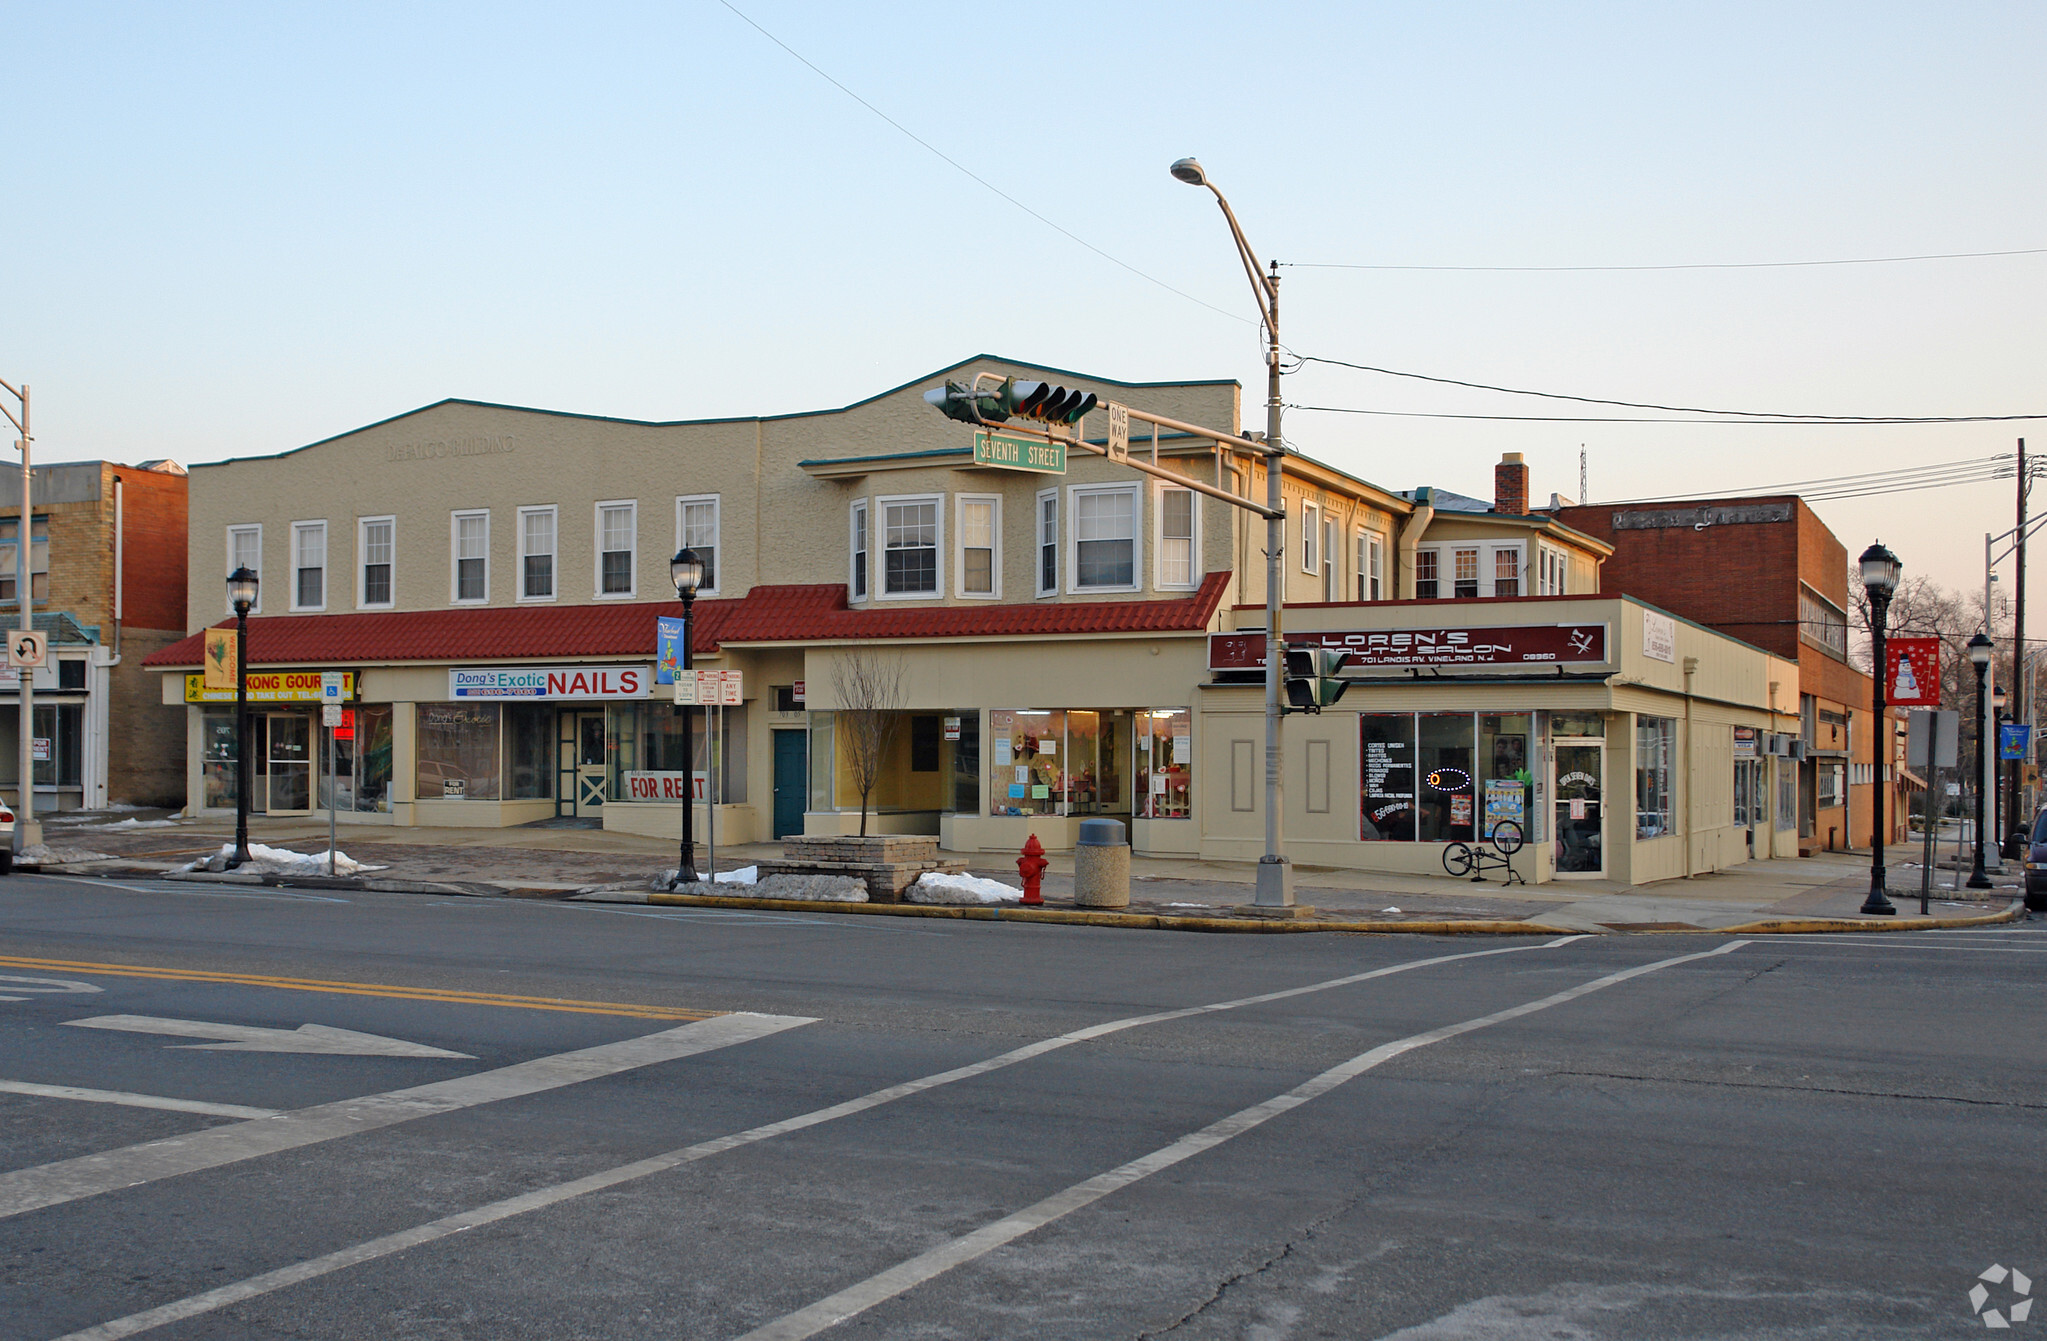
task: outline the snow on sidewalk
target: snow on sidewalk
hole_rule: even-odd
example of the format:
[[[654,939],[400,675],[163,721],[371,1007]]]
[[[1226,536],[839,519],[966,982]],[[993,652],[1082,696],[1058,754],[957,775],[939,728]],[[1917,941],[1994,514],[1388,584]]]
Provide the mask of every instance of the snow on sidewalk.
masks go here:
[[[325,875],[329,872],[328,853],[306,854],[253,842],[249,846],[250,859],[236,870],[249,873],[304,876]],[[388,868],[384,866],[359,862],[338,851],[334,853],[333,872],[337,875],[354,875]],[[230,842],[223,844],[217,853],[171,868],[168,873],[193,872],[208,869],[215,858],[232,858],[236,846]]]
[[[923,904],[999,904],[1020,902],[1022,891],[995,880],[964,874],[927,872],[902,892],[908,902]]]

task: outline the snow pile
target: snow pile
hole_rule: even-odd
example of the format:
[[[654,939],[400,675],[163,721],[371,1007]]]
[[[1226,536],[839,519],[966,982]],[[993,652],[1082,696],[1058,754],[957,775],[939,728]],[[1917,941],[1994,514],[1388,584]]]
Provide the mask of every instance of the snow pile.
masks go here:
[[[113,854],[102,853],[86,849],[70,848],[53,848],[46,844],[35,844],[25,849],[19,856],[20,861],[44,866],[78,864],[100,861],[122,860]]]
[[[250,861],[235,869],[248,873],[300,876],[327,875],[329,867],[328,853],[306,854],[252,842],[249,846]],[[171,873],[224,869],[224,863],[233,857],[236,847],[230,842],[222,845],[217,853],[171,868]],[[388,868],[384,866],[358,862],[338,850],[334,855],[333,872],[337,875],[354,875]]]
[[[754,885],[758,878],[758,866],[747,867],[718,873],[714,877],[715,883],[728,883],[744,885]]]
[[[176,827],[177,821],[168,819],[154,820],[147,820],[131,818],[105,823],[89,823],[80,825],[81,830],[94,831],[114,831]]]
[[[995,880],[963,874],[925,872],[917,882],[903,890],[903,896],[908,902],[924,904],[992,904],[1019,903],[1022,891]]]

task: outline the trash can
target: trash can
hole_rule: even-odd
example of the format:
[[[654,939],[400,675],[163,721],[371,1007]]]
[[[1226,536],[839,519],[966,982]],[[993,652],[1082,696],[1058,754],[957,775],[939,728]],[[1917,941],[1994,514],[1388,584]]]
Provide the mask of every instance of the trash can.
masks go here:
[[[1087,908],[1125,908],[1129,904],[1130,854],[1125,825],[1119,821],[1107,819],[1088,819],[1081,822],[1074,852],[1074,885],[1076,906]]]

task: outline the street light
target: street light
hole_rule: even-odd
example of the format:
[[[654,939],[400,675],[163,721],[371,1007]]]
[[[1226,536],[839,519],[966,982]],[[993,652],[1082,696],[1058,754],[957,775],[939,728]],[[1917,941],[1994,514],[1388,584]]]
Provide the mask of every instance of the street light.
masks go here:
[[[21,612],[20,629],[33,629],[32,557],[33,535],[32,529],[31,410],[30,387],[25,383],[18,388],[0,380],[0,387],[20,403],[19,417],[0,402],[0,410],[20,433],[17,445],[21,455],[20,516],[17,551],[17,592]],[[34,819],[33,784],[33,673],[23,667],[19,678],[18,777],[20,781],[12,846],[16,856],[40,842],[40,828]]]
[[[1885,638],[1888,606],[1896,590],[1902,567],[1898,557],[1877,541],[1860,556],[1862,578],[1869,601],[1875,673],[1873,706],[1876,725],[1873,754],[1875,774],[1872,787],[1872,862],[1869,891],[1860,910],[1865,915],[1895,915],[1897,910],[1888,898],[1885,890],[1884,841],[1884,808],[1885,766],[1889,753],[1886,690]]]
[[[694,762],[695,744],[693,734],[694,694],[683,706],[682,734],[684,739],[685,765],[684,799],[678,873],[670,888],[685,887],[699,882],[694,865],[693,818],[694,806]],[[692,658],[692,604],[704,575],[704,562],[692,548],[685,547],[675,554],[670,565],[671,579],[683,604],[683,626],[679,674],[693,675]]]
[[[1277,262],[1266,272],[1249,244],[1224,195],[1210,182],[1198,160],[1188,157],[1170,164],[1170,175],[1183,183],[1211,190],[1223,212],[1253,288],[1267,336],[1268,379],[1266,444],[1267,492],[1265,702],[1265,851],[1257,868],[1256,905],[1286,907],[1294,905],[1291,865],[1282,853],[1280,728],[1283,716],[1281,691],[1284,657],[1281,618],[1283,603],[1281,583],[1287,540],[1282,485],[1284,448],[1281,428],[1279,313]]]
[[[1993,724],[1991,735],[1995,748],[1993,759],[1993,787],[1989,803],[1991,817],[1990,832],[1994,837],[2003,833],[2004,826],[2015,813],[2015,808],[2008,811],[2004,805],[2003,780],[2005,772],[2004,747],[2004,726],[2009,719],[2006,712],[2007,692],[2003,684],[1993,686],[1991,693],[1992,716]],[[2005,841],[1998,837],[1996,850],[2002,858]]]
[[[234,869],[249,861],[248,828],[252,782],[247,691],[247,618],[257,599],[259,580],[257,573],[245,566],[238,566],[226,579],[229,599],[237,621],[236,650],[236,679],[237,685],[236,738],[237,782],[235,851],[226,864],[228,869]]]
[[[1987,747],[1986,736],[1985,674],[1992,657],[1993,643],[1986,633],[1979,631],[1967,645],[1969,659],[1974,668],[1977,696],[1977,730],[1979,758]],[[1985,872],[1984,841],[1986,788],[1981,777],[1983,771],[1979,766],[1975,810],[1975,833],[1972,874],[1965,886],[1972,889],[1990,889],[1992,885]]]

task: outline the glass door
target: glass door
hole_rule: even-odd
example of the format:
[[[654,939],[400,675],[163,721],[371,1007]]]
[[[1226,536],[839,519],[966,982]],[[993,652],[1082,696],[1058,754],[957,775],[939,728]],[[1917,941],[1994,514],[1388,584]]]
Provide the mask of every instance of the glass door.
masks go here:
[[[1573,742],[1559,739],[1554,745],[1555,849],[1557,875],[1599,876],[1604,874],[1602,830],[1602,765],[1603,741]]]
[[[269,813],[309,811],[311,805],[311,743],[310,718],[303,714],[267,713],[267,768],[268,792],[266,809]]]

